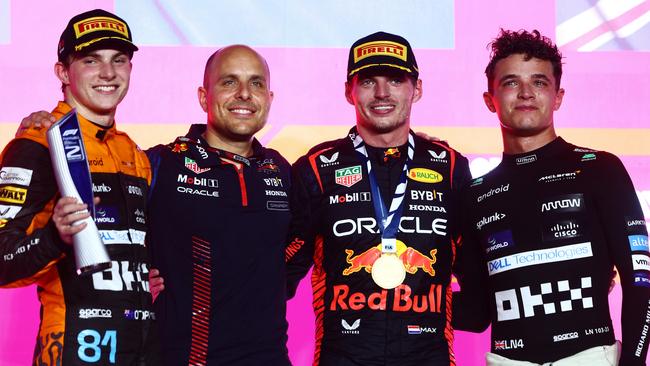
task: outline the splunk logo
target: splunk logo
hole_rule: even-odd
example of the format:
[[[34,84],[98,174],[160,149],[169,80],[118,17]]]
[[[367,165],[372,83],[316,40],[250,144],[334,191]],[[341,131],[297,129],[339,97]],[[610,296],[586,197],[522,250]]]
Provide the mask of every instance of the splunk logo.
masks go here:
[[[482,217],[480,221],[476,223],[476,227],[479,231],[480,230],[486,225],[500,220],[506,217],[506,215],[502,213],[496,212],[495,213],[491,215],[486,217]]]

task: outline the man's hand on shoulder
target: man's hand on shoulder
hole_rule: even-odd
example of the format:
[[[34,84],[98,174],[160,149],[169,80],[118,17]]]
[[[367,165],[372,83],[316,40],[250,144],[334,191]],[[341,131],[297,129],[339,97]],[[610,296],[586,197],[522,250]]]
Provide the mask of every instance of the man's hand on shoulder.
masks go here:
[[[19,137],[24,134],[25,130],[26,130],[32,127],[36,127],[49,128],[55,121],[56,123],[56,118],[50,113],[46,111],[42,110],[40,111],[31,113],[30,115],[22,119],[18,129],[16,132],[15,137]]]

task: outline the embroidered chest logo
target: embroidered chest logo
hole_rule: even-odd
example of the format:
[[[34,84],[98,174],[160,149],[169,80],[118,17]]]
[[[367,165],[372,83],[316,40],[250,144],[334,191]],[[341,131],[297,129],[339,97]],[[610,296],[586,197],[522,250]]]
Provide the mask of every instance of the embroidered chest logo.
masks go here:
[[[186,157],[184,157],[184,164],[186,168],[197,174],[200,174],[210,170],[210,168],[200,168],[197,163],[193,159]]]
[[[336,170],[335,171],[335,183],[343,186],[350,187],[355,184],[362,180],[362,173],[361,164],[356,166],[348,167]]]

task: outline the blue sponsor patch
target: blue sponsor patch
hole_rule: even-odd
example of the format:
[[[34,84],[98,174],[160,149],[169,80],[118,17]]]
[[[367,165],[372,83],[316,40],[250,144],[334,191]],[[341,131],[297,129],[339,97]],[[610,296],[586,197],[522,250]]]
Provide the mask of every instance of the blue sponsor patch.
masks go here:
[[[505,230],[489,234],[485,238],[485,250],[487,254],[497,250],[514,246],[514,242],[511,230]]]
[[[114,224],[119,223],[119,209],[115,206],[97,206],[95,213],[95,222],[99,224]]]
[[[631,251],[641,251],[648,252],[649,248],[648,241],[648,236],[646,235],[629,235],[628,238],[629,243]]]
[[[634,272],[634,286],[650,287],[650,275],[644,272]]]

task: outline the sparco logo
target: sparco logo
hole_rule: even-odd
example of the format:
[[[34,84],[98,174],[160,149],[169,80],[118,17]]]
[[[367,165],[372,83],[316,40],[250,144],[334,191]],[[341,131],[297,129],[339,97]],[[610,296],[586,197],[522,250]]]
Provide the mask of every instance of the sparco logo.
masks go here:
[[[103,183],[101,185],[97,185],[93,184],[93,192],[98,193],[107,193],[112,191],[111,187]]]
[[[218,186],[218,179],[213,179],[194,177],[188,177],[188,175],[183,174],[179,174],[177,180],[178,182],[183,183],[190,185],[202,186],[206,187],[217,188]]]
[[[79,309],[79,318],[83,319],[98,318],[112,318],[112,313],[110,309],[104,309],[88,308],[86,309]]]
[[[567,333],[553,336],[553,341],[555,342],[559,342],[568,340],[580,338],[578,332],[569,332],[571,333]]]
[[[482,217],[482,219],[478,222],[476,224],[477,229],[480,230],[487,224],[495,222],[500,220],[506,217],[506,214],[496,212],[490,216],[486,217]]]
[[[354,202],[365,202],[371,200],[371,196],[370,192],[357,192],[348,194],[340,195],[333,195],[329,196],[329,201],[330,205],[333,204],[338,204]]]
[[[509,183],[507,184],[499,186],[501,187],[491,189],[487,192],[477,197],[477,202],[481,202],[485,199],[503,192],[507,192],[509,189]]]
[[[582,207],[584,203],[582,194],[576,194],[574,195],[569,195],[563,196],[558,199],[551,201],[542,203],[541,208],[541,212],[555,211],[566,212],[570,212],[579,211]]]

